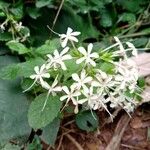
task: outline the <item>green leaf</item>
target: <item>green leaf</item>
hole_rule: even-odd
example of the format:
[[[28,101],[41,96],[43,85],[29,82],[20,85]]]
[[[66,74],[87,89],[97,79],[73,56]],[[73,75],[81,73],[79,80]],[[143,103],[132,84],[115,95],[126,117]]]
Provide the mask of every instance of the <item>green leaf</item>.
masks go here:
[[[135,14],[131,13],[124,13],[120,15],[119,20],[125,22],[129,22],[127,23],[132,24],[136,22],[136,18]]]
[[[34,8],[28,7],[26,11],[27,11],[28,14],[31,18],[36,19],[41,15],[38,8]]]
[[[108,27],[112,26],[113,22],[112,23],[112,18],[109,11],[107,9],[103,9],[101,12],[100,26],[101,25],[104,27]]]
[[[27,115],[28,106],[29,106],[26,96],[22,92],[22,90],[20,86],[20,80],[18,79],[11,81],[1,80],[0,78],[0,134],[0,143],[5,141],[9,141],[9,140],[18,138],[22,136],[28,136],[30,133],[31,129],[28,124]],[[13,58],[6,56],[0,56],[0,69],[2,66],[18,61]],[[7,63],[6,61],[7,59]]]
[[[1,32],[0,35],[0,41],[10,41],[12,39],[12,35],[10,33],[6,32]]]
[[[39,8],[43,7],[47,5],[50,5],[52,0],[37,0],[36,3],[36,7]]]
[[[6,44],[10,49],[19,53],[20,54],[25,54],[29,52],[30,50],[27,48],[21,43],[20,43],[13,41],[9,41],[11,42],[7,42]]]
[[[60,46],[60,40],[58,39],[53,39],[51,40],[47,40],[44,45],[41,46],[36,49],[35,50],[36,53],[42,55],[50,54],[54,52],[54,50],[59,48]]]
[[[43,141],[50,145],[54,147],[55,142],[57,137],[57,135],[60,125],[60,120],[61,119],[57,118],[53,120],[54,121],[49,124],[44,128],[43,129],[42,136],[41,137]]]
[[[28,60],[28,61],[21,63],[12,63],[12,64],[2,68],[1,70],[0,68],[0,78],[9,80],[11,79],[15,79],[17,77],[22,77],[20,76],[28,77],[32,74],[34,73],[34,67],[40,65],[42,65],[44,62],[44,60],[38,57],[37,58]]]
[[[98,118],[95,112],[93,111],[94,112],[88,111],[83,111],[85,112],[78,113],[76,116],[75,120],[77,125],[80,129],[85,130],[89,132],[89,131],[93,131],[96,130],[99,124]]]
[[[41,141],[39,137],[40,136],[35,135],[33,140],[32,143],[28,144],[27,149],[28,150],[42,150],[42,146],[43,147],[41,143]]]
[[[44,127],[53,121],[57,116],[60,110],[61,106],[61,101],[60,101],[58,96],[52,97],[54,96],[49,96],[47,100],[46,106],[45,107],[43,111],[43,106],[46,99],[47,94],[42,94],[35,98],[35,100],[31,103],[28,114],[28,119],[30,126],[36,129]]]
[[[22,18],[23,16],[23,3],[20,1],[19,1],[15,3],[11,9],[8,10],[13,14],[13,16],[14,18],[18,20]]]
[[[99,67],[101,70],[109,74],[113,74],[115,70],[114,71],[115,67],[113,64],[112,64],[108,62],[105,62],[101,64],[100,63]]]
[[[10,143],[8,143],[0,150],[20,150],[22,148],[17,145],[14,145]]]

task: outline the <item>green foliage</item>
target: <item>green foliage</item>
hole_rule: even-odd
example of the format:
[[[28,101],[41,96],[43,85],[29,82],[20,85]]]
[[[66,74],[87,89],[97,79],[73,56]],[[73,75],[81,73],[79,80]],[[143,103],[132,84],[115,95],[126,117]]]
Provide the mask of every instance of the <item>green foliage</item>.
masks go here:
[[[59,118],[55,118],[52,122],[45,127],[43,128],[42,137],[41,135],[42,140],[46,142],[46,143],[51,145],[53,148],[57,137],[57,135],[60,125],[60,119]]]
[[[36,150],[34,149],[38,150],[42,150],[42,147],[40,139],[38,136],[35,136],[32,142],[33,143],[31,143],[27,146],[27,150]]]
[[[36,3],[36,7],[39,8],[49,5],[50,5],[52,0],[37,0]]]
[[[9,41],[11,42],[7,42],[6,45],[13,51],[19,52],[17,53],[19,54],[25,54],[29,52],[30,50],[21,43],[20,43],[13,41]]]
[[[90,132],[88,131],[93,131],[97,129],[99,124],[99,120],[95,112],[94,111],[90,112],[92,111],[83,111],[85,112],[81,112],[76,115],[76,119],[75,120],[77,125],[80,129]]]
[[[44,60],[38,57],[37,58],[28,60],[28,61],[21,63],[17,63],[13,64],[13,63],[7,66],[2,68],[0,74],[0,78],[5,79],[12,79],[23,76],[25,77],[29,77],[34,71],[34,67],[37,65],[41,65],[44,61]]]
[[[6,143],[8,144],[4,145],[4,147],[0,149],[3,150],[20,150],[20,147],[18,145],[14,145],[10,143]]]
[[[29,104],[25,95],[26,94],[23,94],[19,84],[21,80],[17,79],[12,81],[8,81],[0,79],[0,122],[0,133],[1,131],[0,138],[0,143],[4,141],[7,141],[13,139],[11,138],[16,139],[22,136],[27,136],[29,135],[31,130],[28,124],[27,117],[27,112]],[[0,68],[4,65],[5,65],[12,62],[16,62],[16,59],[14,58],[2,56],[0,56]]]
[[[59,112],[61,107],[61,103],[58,96],[53,97],[53,96],[48,97],[46,105],[43,110],[44,103],[46,99],[46,94],[42,94],[38,96],[37,96],[33,102],[31,103],[28,114],[28,119],[30,126],[34,128],[35,129],[41,128],[44,127],[53,121],[57,116]]]

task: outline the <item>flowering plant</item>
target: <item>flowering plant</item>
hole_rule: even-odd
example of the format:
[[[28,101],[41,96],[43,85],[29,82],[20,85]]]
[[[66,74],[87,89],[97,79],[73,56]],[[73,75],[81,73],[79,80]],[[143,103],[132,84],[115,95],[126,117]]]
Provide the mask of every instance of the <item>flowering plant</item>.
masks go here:
[[[118,37],[114,37],[115,44],[114,44],[107,48],[98,52],[94,51],[93,44],[91,43],[87,45],[87,50],[85,47],[81,46],[77,48],[76,47],[74,42],[78,42],[77,36],[80,35],[80,32],[74,32],[69,26],[66,34],[61,34],[55,33],[60,37],[60,41],[62,48],[58,50],[56,48],[52,54],[47,54],[45,62],[42,66],[34,66],[35,73],[29,77],[34,80],[32,85],[24,91],[30,90],[35,84],[41,86],[44,91],[47,91],[47,95],[43,104],[41,111],[45,111],[48,99],[57,95],[60,101],[63,101],[64,103],[62,110],[69,105],[74,105],[74,113],[79,113],[80,109],[89,110],[104,110],[108,112],[112,120],[114,116],[110,113],[110,108],[115,109],[120,107],[125,110],[128,114],[133,111],[137,103],[136,99],[136,95],[134,93],[138,88],[137,84],[138,76],[138,69],[135,62],[128,58],[130,55],[137,56],[137,51],[133,44],[129,42],[123,43],[120,41]],[[67,73],[71,61],[74,62],[74,66],[78,69],[73,72],[68,76],[66,80],[63,80],[63,74]],[[105,67],[100,66],[105,63],[109,63],[112,67],[110,69]],[[50,82],[53,81],[53,83]]]

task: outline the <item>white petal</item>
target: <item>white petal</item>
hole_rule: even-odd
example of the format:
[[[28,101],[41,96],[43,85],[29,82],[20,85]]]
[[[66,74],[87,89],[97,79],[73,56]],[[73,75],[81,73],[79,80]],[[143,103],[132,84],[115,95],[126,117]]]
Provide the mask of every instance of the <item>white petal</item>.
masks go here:
[[[91,85],[95,87],[100,87],[102,85],[100,83],[96,81],[92,81]]]
[[[72,32],[71,35],[76,36],[80,35],[82,33],[80,32],[79,32],[75,31],[77,32]]]
[[[72,97],[72,99],[71,99],[74,105],[77,105],[78,104],[76,99]]]
[[[62,69],[65,70],[67,70],[66,66],[64,62],[60,62],[59,64],[60,64]]]
[[[71,42],[72,41],[78,42],[78,39],[77,38],[73,36],[69,36],[68,38]]]
[[[70,93],[68,87],[67,86],[63,86],[62,89],[66,92],[64,93],[69,94]]]
[[[88,93],[89,91],[89,90],[86,85],[82,85],[84,93]]]
[[[88,54],[90,54],[92,50],[93,46],[93,44],[91,42],[88,46]]]
[[[81,80],[83,80],[86,76],[86,71],[83,69],[81,72]]]
[[[54,88],[53,91],[62,91],[62,87],[58,86]]]
[[[84,83],[88,83],[92,81],[92,77],[88,76],[90,77],[86,77],[84,80]]]
[[[67,60],[72,59],[72,56],[68,54],[63,56],[62,55],[62,60]]]
[[[91,59],[89,59],[89,62],[94,68],[96,65],[95,61],[94,61]]]
[[[68,38],[65,38],[62,42],[61,40],[61,45],[63,48],[66,47],[68,40]]]
[[[40,69],[40,73],[42,73],[44,70],[46,65],[44,64],[43,64]]]
[[[63,101],[69,97],[67,95],[63,95],[65,96],[60,97],[60,101]]]
[[[75,92],[71,95],[74,97],[81,95],[82,94],[78,91]]]
[[[42,87],[48,90],[50,89],[50,85],[45,81],[43,82],[42,83]]]
[[[76,60],[76,64],[79,64],[83,62],[86,58],[84,57],[82,57]]]
[[[74,80],[78,82],[80,81],[80,79],[78,75],[78,74],[74,73],[75,74],[72,74],[73,81]]]
[[[58,79],[58,75],[57,75],[52,85],[52,87],[55,87],[56,86],[58,82],[57,77]]]
[[[37,74],[39,74],[40,70],[39,71],[39,66],[35,66],[34,69]]]
[[[65,47],[67,48],[64,48],[60,54],[61,56],[68,52],[69,51],[69,47]]]
[[[87,55],[87,52],[84,47],[80,47],[79,46],[78,51],[85,56]]]
[[[51,54],[47,54],[47,57],[51,60],[53,58]]]
[[[54,55],[56,58],[60,56],[58,50],[56,50],[58,49],[54,50]]]
[[[34,79],[38,76],[34,74],[32,75],[30,75],[31,80],[32,79]]]
[[[98,53],[94,52],[95,53],[90,54],[90,57],[93,58],[99,58],[99,57]]]
[[[71,33],[73,30],[73,28],[72,30],[69,26],[67,29],[67,35]]]
[[[88,101],[86,97],[85,99],[83,99],[76,101],[79,103],[77,104],[82,104]]]
[[[50,74],[49,73],[45,73],[41,75],[42,77],[46,78],[50,78]]]

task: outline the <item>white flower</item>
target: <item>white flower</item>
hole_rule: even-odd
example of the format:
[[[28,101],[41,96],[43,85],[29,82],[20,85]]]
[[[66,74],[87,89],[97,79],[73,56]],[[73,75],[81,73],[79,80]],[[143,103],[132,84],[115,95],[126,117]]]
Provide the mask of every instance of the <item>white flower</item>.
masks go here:
[[[91,64],[94,68],[96,65],[96,64],[94,60],[92,59],[97,58],[99,57],[98,53],[94,52],[95,53],[91,53],[93,46],[93,44],[91,43],[88,45],[87,52],[84,47],[79,47],[78,49],[81,54],[83,54],[83,57],[79,58],[76,62],[78,64],[83,63],[81,62],[85,61],[85,64]]]
[[[31,75],[30,76],[31,79],[34,79],[34,81],[32,85],[27,89],[24,91],[22,92],[25,92],[32,88],[33,85],[37,82],[38,82],[42,85],[45,84],[45,80],[44,82],[43,78],[50,78],[50,74],[46,72],[45,68],[46,70],[46,67],[44,63],[41,67],[37,66],[34,67],[35,74]]]
[[[60,98],[61,101],[65,101],[63,100],[67,99],[66,105],[69,101],[69,100],[73,100],[72,101],[74,105],[78,105],[77,101],[78,100],[74,98],[77,97],[82,94],[77,90],[76,90],[72,87],[70,88],[70,92],[67,86],[64,86],[62,87],[63,91],[67,94],[65,95],[64,95],[61,97]]]
[[[62,91],[62,87],[61,86],[57,86],[58,82],[57,78],[59,77],[57,76],[51,86],[46,82],[44,82],[43,86],[42,84],[43,88],[47,89],[49,94],[52,93],[53,96],[57,95],[56,94],[56,92],[58,92]]]
[[[126,61],[117,63],[115,64],[118,66],[117,69],[118,73],[115,77],[115,80],[119,82],[120,86],[118,87],[121,89],[125,89],[123,88],[129,87],[130,91],[131,89],[131,93],[133,92],[136,86],[136,85],[138,78],[138,70],[136,65],[134,61],[127,59]]]
[[[127,44],[130,49],[131,47],[132,53],[133,56],[137,56],[138,55],[137,50],[133,44],[129,42],[126,42],[126,44]]]
[[[57,75],[54,81],[51,86],[46,82],[44,82],[42,86],[49,91],[48,92],[48,93],[45,101],[43,106],[42,111],[43,111],[47,103],[48,98],[51,92],[54,97],[56,94],[56,92],[58,92],[62,91],[62,87],[61,86],[57,86],[58,82],[57,78],[59,77]]]
[[[15,27],[18,32],[22,29],[25,27],[23,25],[22,27],[22,22],[17,23],[16,21],[15,23]]]
[[[0,28],[3,32],[5,29],[5,28],[4,24],[2,24],[1,23]]]
[[[118,37],[115,36],[114,38],[116,42],[117,42],[119,46],[120,52],[124,54],[125,52],[125,50],[121,42]]]
[[[60,65],[62,69],[65,70],[67,69],[65,63],[63,61],[67,60],[72,59],[72,56],[69,54],[65,54],[69,51],[69,47],[67,47],[63,49],[59,55],[59,53],[57,49],[54,51],[54,58],[52,55],[48,54],[47,57],[49,58],[48,62],[49,62],[46,67],[48,69],[53,66],[55,68],[53,69],[57,69]]]
[[[72,84],[74,85],[71,85],[75,87],[74,88],[80,89],[82,86],[83,90],[88,91],[88,87],[84,84],[91,82],[92,81],[92,77],[86,75],[86,71],[84,70],[82,70],[79,78],[79,75],[76,73],[72,74],[73,81],[74,80],[77,82]]]
[[[113,77],[110,75],[108,75],[104,72],[100,70],[97,70],[97,75],[96,73],[95,78],[97,79],[92,81],[92,86],[97,87],[98,87],[97,91],[99,94],[103,92],[107,92],[106,93],[110,90],[108,89],[111,88],[116,84],[113,80]]]
[[[65,34],[59,34],[61,40],[61,44],[63,48],[66,47],[68,40],[71,41],[78,42],[78,40],[75,36],[81,35],[80,34],[80,32],[73,32],[73,30],[69,27],[68,26],[67,33]]]
[[[45,71],[46,67],[44,63],[39,69],[39,66],[35,66],[34,69],[34,70],[36,74],[31,75],[30,78],[32,79],[39,80],[42,86],[42,83],[44,83],[43,80],[43,78],[50,78],[50,74]]]

